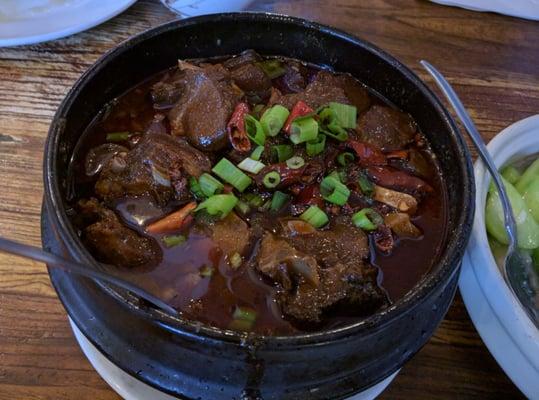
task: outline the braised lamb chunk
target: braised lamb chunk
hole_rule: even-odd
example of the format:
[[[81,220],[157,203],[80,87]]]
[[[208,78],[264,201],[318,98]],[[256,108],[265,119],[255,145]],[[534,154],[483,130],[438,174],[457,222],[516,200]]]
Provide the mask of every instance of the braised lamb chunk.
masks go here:
[[[238,56],[230,59],[224,62],[222,65],[230,71],[233,82],[244,92],[249,103],[254,104],[265,103],[269,98],[271,94],[272,83],[269,77],[259,65],[261,58],[257,53],[252,50],[247,50]]]
[[[198,177],[205,171],[209,171],[211,167],[210,161],[206,155],[190,146],[185,140],[175,139],[168,135],[152,134],[143,137],[134,149],[126,153],[122,153],[112,159],[105,165],[95,186],[96,193],[101,198],[108,201],[127,196],[152,195],[160,204],[164,204],[172,198],[181,199],[187,194],[187,177],[192,176]]]
[[[230,72],[220,64],[206,66],[199,68],[188,68],[183,70],[175,82],[181,93],[180,97],[168,114],[173,136],[185,136],[189,143],[201,150],[217,151],[227,146],[227,137],[226,126],[235,106],[243,94],[233,83]]]
[[[417,132],[417,127],[414,121],[409,115],[386,106],[378,105],[373,105],[367,112],[360,116],[358,123],[357,129],[359,140],[376,146],[380,148],[384,151],[392,151],[404,148],[407,145],[412,142]]]
[[[88,200],[80,200],[77,206],[81,219],[86,225],[82,230],[82,239],[99,261],[109,264],[127,268],[132,268],[157,264],[162,256],[161,251],[155,240],[142,236],[122,223],[114,212],[100,204],[95,198]]]

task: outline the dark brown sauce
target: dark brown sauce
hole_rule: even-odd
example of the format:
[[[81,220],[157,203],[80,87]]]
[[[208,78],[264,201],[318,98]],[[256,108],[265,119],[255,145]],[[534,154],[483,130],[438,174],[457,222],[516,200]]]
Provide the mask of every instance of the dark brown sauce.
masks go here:
[[[165,247],[160,239],[164,235],[153,235],[163,250],[163,259],[155,269],[144,273],[162,289],[164,298],[180,310],[185,317],[225,329],[232,319],[231,315],[236,306],[247,306],[256,310],[258,315],[254,331],[263,334],[290,334],[301,332],[305,327],[294,325],[283,319],[274,299],[275,289],[251,268],[241,268],[237,271],[232,270],[220,252],[207,237],[191,233],[184,245],[171,248]],[[434,173],[429,182],[436,190],[421,201],[420,207],[413,221],[423,232],[423,237],[414,240],[408,239],[400,240],[390,256],[379,255],[371,248],[371,262],[381,269],[379,283],[387,292],[392,301],[396,301],[412,289],[438,259],[446,235],[446,189],[442,182],[436,160],[425,151]],[[80,141],[73,159],[71,175],[75,181],[75,191],[70,197],[75,200],[92,196],[95,179],[87,177],[84,172],[84,158],[88,149],[105,142],[106,133],[120,131],[143,132],[156,113],[149,98],[150,87],[169,71],[164,71],[133,88],[107,107],[103,113],[90,125]],[[125,199],[115,204],[116,211],[130,227],[145,235],[143,224],[172,210],[161,210],[156,206],[148,207],[148,199]],[[326,319],[325,324],[316,328],[336,327],[359,319],[336,311]],[[199,272],[204,267],[214,268],[212,277],[202,277]],[[391,104],[370,90],[371,96],[376,103]],[[318,70],[312,66],[307,66],[308,75],[312,77]]]

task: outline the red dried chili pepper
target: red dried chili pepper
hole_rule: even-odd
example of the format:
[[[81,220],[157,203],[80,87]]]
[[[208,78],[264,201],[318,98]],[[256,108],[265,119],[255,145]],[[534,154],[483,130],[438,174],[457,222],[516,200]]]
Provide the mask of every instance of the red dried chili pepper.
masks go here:
[[[410,175],[405,172],[390,167],[370,166],[366,170],[369,177],[378,185],[399,191],[403,191],[412,194],[422,194],[432,192],[433,188],[428,183],[417,177]]]
[[[295,104],[286,121],[284,127],[284,131],[289,134],[292,122],[299,117],[301,117],[309,114],[314,113],[314,110],[304,102],[300,100]]]
[[[245,126],[244,118],[250,111],[249,107],[246,103],[238,103],[227,125],[227,133],[230,141],[234,149],[240,152],[245,152],[250,151],[251,147],[251,143],[246,131]]]
[[[359,159],[359,163],[361,166],[378,165],[385,165],[387,162],[386,156],[381,152],[381,150],[374,146],[366,143],[349,140],[348,143],[356,153]]]

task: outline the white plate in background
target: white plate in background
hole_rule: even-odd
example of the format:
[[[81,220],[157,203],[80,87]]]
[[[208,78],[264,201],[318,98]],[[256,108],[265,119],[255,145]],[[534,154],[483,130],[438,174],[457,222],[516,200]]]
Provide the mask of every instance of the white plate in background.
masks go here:
[[[210,14],[225,12],[236,12],[244,9],[254,0],[161,0],[164,5],[174,12],[184,17],[189,17]]]
[[[89,29],[106,21],[122,12],[132,5],[137,0],[0,0],[0,46],[12,46],[36,43],[56,39]]]
[[[475,11],[495,12],[501,14],[533,20],[539,20],[539,0],[430,0],[443,5],[455,6]]]

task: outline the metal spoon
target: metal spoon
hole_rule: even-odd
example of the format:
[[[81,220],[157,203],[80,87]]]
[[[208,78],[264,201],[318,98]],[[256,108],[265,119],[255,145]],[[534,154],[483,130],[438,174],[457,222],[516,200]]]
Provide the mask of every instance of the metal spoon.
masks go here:
[[[509,244],[502,270],[504,279],[513,293],[519,300],[532,321],[539,327],[539,314],[529,282],[530,278],[535,279],[535,274],[529,255],[519,251],[518,244],[517,228],[512,208],[500,175],[491,157],[481,136],[454,90],[439,71],[425,60],[420,60],[421,64],[431,75],[453,108],[466,130],[477,150],[480,157],[486,166],[494,182],[499,194],[504,213],[504,223],[509,240]]]
[[[132,282],[137,281],[136,274],[120,272],[117,268],[113,271],[110,267],[100,264],[104,271],[99,271],[91,267],[64,258],[36,247],[24,244],[0,237],[0,251],[17,255],[44,263],[51,267],[57,268],[87,277],[104,281],[123,288],[133,293],[156,306],[169,314],[176,316],[178,312],[155,295],[148,292],[149,288],[143,289],[141,283],[141,279],[136,285]]]

